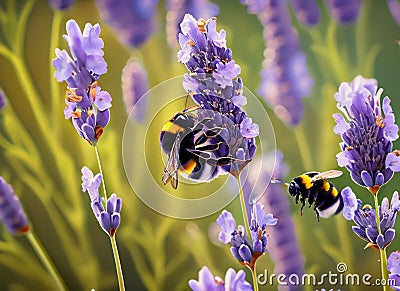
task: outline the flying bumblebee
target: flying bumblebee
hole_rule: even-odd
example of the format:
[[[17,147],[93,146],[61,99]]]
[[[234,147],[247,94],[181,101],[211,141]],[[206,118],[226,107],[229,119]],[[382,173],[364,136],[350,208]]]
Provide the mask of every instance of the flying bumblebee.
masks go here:
[[[198,106],[193,106],[185,109],[184,111],[176,113],[171,119],[164,124],[160,136],[161,147],[164,153],[168,154],[168,159],[162,175],[162,182],[165,186],[169,181],[175,190],[178,186],[178,172],[190,180],[194,180],[202,182],[210,180],[218,174],[218,166],[230,163],[229,158],[223,158],[215,159],[212,152],[219,149],[221,142],[207,143],[211,139],[217,139],[222,129],[223,128],[216,127],[209,129],[205,132],[202,132],[203,124],[211,119],[206,118],[198,122],[194,113]]]
[[[289,194],[294,197],[296,204],[301,203],[301,215],[302,215],[304,206],[308,203],[309,208],[314,204],[314,210],[316,213],[317,219],[319,222],[319,217],[327,218],[334,214],[338,214],[343,208],[343,199],[336,187],[326,179],[342,176],[342,172],[337,170],[330,170],[322,173],[316,172],[308,172],[294,178],[288,185]]]

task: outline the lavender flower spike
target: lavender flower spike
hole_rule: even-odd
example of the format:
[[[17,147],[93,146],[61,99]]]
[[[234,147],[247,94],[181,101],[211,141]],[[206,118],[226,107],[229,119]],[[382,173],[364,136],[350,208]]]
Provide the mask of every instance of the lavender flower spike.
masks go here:
[[[358,199],[358,207],[354,215],[354,221],[357,226],[353,226],[353,230],[359,237],[367,242],[366,247],[373,247],[383,249],[393,241],[395,234],[394,226],[397,213],[400,209],[400,200],[397,192],[395,192],[392,197],[390,205],[386,196],[383,200],[379,210],[379,217],[381,232],[379,235],[376,222],[376,211],[371,206],[367,205],[361,207],[362,202]]]
[[[400,3],[396,0],[387,0],[387,5],[392,16],[394,20],[395,20],[398,25],[400,25]]]
[[[105,204],[106,204],[104,208],[104,199],[99,194],[99,189],[101,182],[101,175],[99,174],[93,175],[92,171],[85,166],[82,169],[82,190],[89,193],[91,200],[91,205],[93,212],[101,227],[110,237],[114,236],[117,229],[120,223],[120,215],[122,204],[122,199],[117,197],[116,194],[112,194],[108,199]]]
[[[0,176],[0,220],[4,225],[9,232],[13,234],[21,234],[29,232],[29,224],[25,213],[18,198],[15,194],[11,186]]]
[[[362,1],[360,0],[348,0],[344,1],[340,0],[326,0],[326,4],[330,12],[331,16],[342,24],[349,24],[353,22],[357,19],[361,9]]]
[[[208,268],[204,266],[199,272],[199,277],[198,281],[191,279],[189,283],[191,290],[196,291],[235,291],[239,290],[244,291],[249,291],[253,290],[251,286],[245,279],[245,273],[243,270],[239,270],[237,273],[231,268],[228,269],[225,276],[225,281],[218,277],[214,277],[211,272]]]
[[[266,214],[263,209],[263,206],[259,203],[253,204],[253,207],[251,216],[250,229],[252,241],[251,243],[245,233],[244,227],[240,225],[236,227],[236,223],[231,213],[225,210],[222,213],[218,218],[216,222],[222,228],[218,238],[223,243],[231,245],[231,253],[241,264],[246,266],[253,270],[257,259],[266,252],[267,242],[266,227],[270,225],[274,225],[277,223],[277,219],[271,214]]]
[[[110,118],[111,97],[109,93],[101,90],[98,84],[98,80],[101,75],[107,72],[107,65],[103,57],[104,54],[102,49],[104,44],[100,36],[100,26],[97,24],[93,26],[88,23],[82,33],[75,20],[69,20],[66,25],[68,35],[63,35],[68,44],[71,54],[64,50],[56,49],[56,58],[51,62],[56,70],[54,74],[55,78],[60,82],[66,81],[68,85],[65,97],[66,101],[66,106],[64,113],[66,119],[72,118],[72,122],[79,135],[86,140],[92,145],[96,144],[103,132],[103,130],[108,123]]]
[[[375,194],[383,184],[387,183],[392,177],[394,172],[400,171],[400,155],[398,151],[392,152],[392,142],[398,139],[398,127],[395,123],[395,117],[391,107],[389,97],[385,97],[381,106],[381,99],[382,89],[377,90],[377,81],[374,79],[366,79],[361,76],[356,76],[352,82],[341,84],[335,98],[338,103],[337,106],[343,113],[333,115],[336,122],[334,129],[335,133],[341,136],[343,142],[339,145],[342,151],[337,155],[337,159],[339,166],[346,167],[350,172],[352,179],[358,184],[362,186],[367,187]]]

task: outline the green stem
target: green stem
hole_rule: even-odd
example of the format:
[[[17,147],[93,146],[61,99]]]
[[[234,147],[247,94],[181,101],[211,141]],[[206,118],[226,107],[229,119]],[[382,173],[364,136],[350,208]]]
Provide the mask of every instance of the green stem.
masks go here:
[[[240,174],[237,175],[236,178],[239,190],[239,194],[243,219],[244,224],[247,235],[250,237],[250,228],[247,214],[246,205],[246,204],[242,188],[240,178]]]
[[[54,281],[55,285],[56,285],[58,290],[67,290],[66,286],[57,270],[46,251],[45,250],[39,239],[33,234],[32,230],[26,234],[26,236],[30,243],[46,269]]]
[[[102,178],[103,189],[105,201],[107,201],[107,195],[105,182],[103,173],[102,169],[101,162],[97,146],[94,146],[96,154],[97,161],[99,168],[100,173]]]
[[[388,277],[387,262],[386,248],[382,249],[379,248],[380,258],[382,279],[383,279],[387,282]],[[373,193],[375,207],[376,217],[376,221],[378,232],[378,234],[382,234],[380,223],[379,203],[377,195],[378,195],[378,190],[375,194]],[[383,285],[383,289],[384,291],[388,290],[385,285]]]
[[[119,288],[120,291],[124,291],[125,289],[123,274],[118,251],[117,246],[116,239],[115,235],[111,236],[110,237],[111,243],[113,252],[116,269],[117,273]]]
[[[59,116],[59,112],[61,108],[60,102],[62,99],[59,95],[58,84],[57,80],[53,76],[54,69],[52,63],[54,56],[55,49],[58,47],[60,33],[60,29],[64,13],[60,10],[56,10],[53,17],[50,37],[49,58],[49,72],[50,88],[51,108],[53,116],[52,115],[53,123],[53,127],[60,123],[56,122]],[[56,129],[58,128],[54,128],[54,131],[56,134],[60,131]]]
[[[302,160],[303,166],[307,171],[311,170],[311,169],[313,165],[312,157],[309,145],[308,140],[305,135],[304,128],[302,125],[298,125],[294,130],[296,140],[298,144],[300,156]]]
[[[252,278],[253,282],[253,287],[254,291],[258,291],[259,290],[258,288],[257,275],[255,270],[255,266],[253,271],[253,269],[251,269]]]

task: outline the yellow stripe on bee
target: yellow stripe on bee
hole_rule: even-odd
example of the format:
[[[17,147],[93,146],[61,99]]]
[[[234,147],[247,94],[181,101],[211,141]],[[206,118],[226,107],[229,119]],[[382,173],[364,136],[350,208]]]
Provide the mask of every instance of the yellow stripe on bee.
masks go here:
[[[313,185],[311,178],[308,175],[305,174],[301,175],[298,177],[302,179],[302,183],[307,190],[310,189]]]
[[[335,197],[338,195],[338,191],[334,186],[331,191],[332,196]]]
[[[184,129],[182,127],[171,121],[169,121],[165,123],[162,129],[162,131],[168,132],[174,134],[176,134],[183,131]]]
[[[324,180],[323,183],[322,187],[325,192],[327,192],[330,188],[330,183],[328,181]]]
[[[195,168],[197,164],[195,160],[192,159],[187,162],[187,163],[183,165],[183,169],[187,174],[191,174],[194,169]]]

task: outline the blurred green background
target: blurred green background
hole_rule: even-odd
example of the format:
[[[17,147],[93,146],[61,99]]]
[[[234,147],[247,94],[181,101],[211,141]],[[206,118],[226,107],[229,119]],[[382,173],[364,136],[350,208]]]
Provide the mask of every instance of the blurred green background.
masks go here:
[[[80,168],[85,165],[98,173],[94,149],[78,136],[70,121],[65,121],[63,117],[65,84],[57,84],[60,101],[57,107],[51,104],[50,84],[54,81],[50,60],[56,56],[49,51],[53,12],[46,1],[36,1],[27,22],[26,38],[20,55],[24,55],[23,63],[39,93],[30,95],[21,73],[10,59],[0,57],[0,84],[8,98],[8,105],[0,114],[0,173],[14,188],[23,204],[34,230],[50,254],[68,286],[72,290],[117,290],[117,282],[110,243],[93,216],[88,195],[81,192]],[[158,28],[154,34],[140,49],[129,49],[120,44],[112,30],[101,21],[93,1],[78,1],[64,13],[57,47],[67,47],[61,35],[65,33],[65,22],[72,17],[82,27],[87,22],[101,24],[105,56],[109,72],[101,78],[100,86],[112,95],[111,121],[98,144],[108,191],[123,198],[122,220],[117,237],[127,290],[188,290],[187,281],[198,276],[198,271],[204,265],[208,265],[215,275],[222,277],[229,266],[237,270],[243,267],[231,257],[228,246],[216,246],[208,238],[209,225],[218,217],[219,212],[207,217],[190,221],[170,218],[153,211],[140,201],[131,188],[125,175],[122,158],[122,136],[127,117],[122,99],[121,70],[131,56],[138,58],[147,68],[150,88],[170,78],[186,73],[185,67],[176,60],[177,49],[172,49],[167,45],[165,31],[165,4],[162,0],[157,7]],[[323,1],[318,1],[321,11],[321,21],[316,27],[304,29],[293,16],[293,24],[298,30],[302,48],[307,55],[308,67],[315,81],[312,95],[305,99],[305,114],[302,123],[295,129],[288,127],[275,117],[273,111],[265,106],[273,125],[278,149],[284,153],[286,162],[291,167],[288,179],[306,171],[337,169],[336,154],[339,150],[339,137],[333,133],[334,120],[331,116],[337,111],[333,96],[341,82],[351,80],[358,74],[377,79],[385,94],[391,97],[394,113],[400,114],[399,78],[400,50],[396,40],[400,38],[399,27],[392,18],[384,1],[365,0],[360,18],[355,24],[343,27],[330,18]],[[351,273],[369,273],[378,279],[380,272],[378,252],[372,249],[362,250],[365,244],[351,232],[352,223],[336,217],[317,223],[313,211],[308,211],[300,218],[299,207],[291,201],[293,217],[304,258],[306,272],[319,274],[335,271],[337,262],[346,262]],[[233,57],[242,69],[241,76],[246,87],[255,93],[259,84],[265,45],[262,35],[262,26],[256,16],[248,14],[245,6],[234,0],[212,1],[219,6],[218,29],[225,29],[227,33],[227,45],[233,50]],[[54,287],[24,236],[12,237],[0,227],[0,290],[50,290]],[[363,202],[373,204],[373,199],[368,192],[351,181],[345,169],[344,175],[334,181],[339,190],[349,184]],[[153,127],[146,136],[154,141],[146,151],[154,154],[154,164],[150,159],[151,168],[163,169],[158,141],[159,129]],[[381,191],[380,197],[389,196],[398,188],[400,177],[396,175]],[[257,264],[258,272],[273,272],[273,263],[266,254]],[[177,102],[161,113],[165,120],[183,108],[183,102]],[[39,96],[34,102],[39,105],[46,131],[41,128],[30,99]],[[227,208],[241,218],[237,198]],[[305,141],[300,145],[294,138],[296,132],[304,133]],[[309,150],[313,158],[305,165],[301,157]],[[388,254],[398,248],[399,237],[388,248]],[[342,286],[340,290],[360,290],[366,287]],[[8,23],[11,27],[20,20],[8,16]],[[314,290],[331,286],[307,286],[305,290]],[[146,165],[137,164],[138,176]],[[13,1],[0,1],[3,9]],[[17,9],[23,7],[24,1],[18,1]],[[400,148],[399,142],[395,142],[394,149]],[[276,290],[275,286],[268,286],[268,290]],[[163,96],[159,95],[159,102],[163,103]],[[149,124],[142,124],[144,131]],[[251,282],[250,273],[245,277]]]

